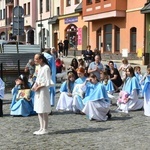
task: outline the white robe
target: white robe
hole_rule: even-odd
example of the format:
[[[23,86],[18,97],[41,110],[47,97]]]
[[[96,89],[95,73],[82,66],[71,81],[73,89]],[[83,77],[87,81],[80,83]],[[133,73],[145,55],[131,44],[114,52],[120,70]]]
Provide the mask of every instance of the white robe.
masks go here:
[[[87,114],[90,120],[93,119],[97,120],[98,121],[106,121],[108,117],[106,114],[109,112],[110,107],[110,103],[108,103],[102,100],[97,100],[99,101],[88,101],[85,105],[82,111],[83,113]]]
[[[67,92],[61,92],[58,102],[56,108],[56,110],[72,111],[72,106],[73,98],[67,95]]]
[[[147,92],[144,92],[144,115],[146,116],[150,116],[150,93],[149,95],[150,88],[150,84],[147,88],[147,91],[146,89]]]
[[[49,113],[51,112],[50,97],[49,86],[50,88],[51,82],[50,69],[48,65],[43,65],[45,66],[41,66],[38,72],[36,80],[34,85],[33,86],[33,87],[39,85],[37,84],[41,84],[43,87],[39,89],[39,90],[35,92],[34,103],[34,110],[38,113]]]

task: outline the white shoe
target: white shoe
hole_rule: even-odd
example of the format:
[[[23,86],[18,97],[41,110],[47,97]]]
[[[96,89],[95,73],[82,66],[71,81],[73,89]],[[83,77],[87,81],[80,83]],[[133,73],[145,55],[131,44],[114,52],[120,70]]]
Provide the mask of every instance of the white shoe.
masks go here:
[[[39,135],[39,133],[44,129],[40,129],[37,131],[33,132],[34,135]]]
[[[39,132],[39,135],[48,134],[49,133],[47,129],[43,129],[43,130]]]

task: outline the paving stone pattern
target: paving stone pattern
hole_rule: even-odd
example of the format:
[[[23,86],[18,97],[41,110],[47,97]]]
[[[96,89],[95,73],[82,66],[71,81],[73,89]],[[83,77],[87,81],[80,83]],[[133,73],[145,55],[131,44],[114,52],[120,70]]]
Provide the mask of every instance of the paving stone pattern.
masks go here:
[[[49,115],[49,128],[48,126],[49,134],[47,135],[32,135],[33,132],[39,129],[39,124],[37,115],[28,117],[14,117],[9,115],[9,110],[10,104],[8,103],[4,104],[4,117],[0,119],[0,137],[1,135],[0,149],[3,150],[7,149],[12,150],[117,150],[149,150],[150,130],[149,128],[150,124],[150,118],[143,115],[143,110],[135,111],[129,113],[129,116],[125,116],[120,113],[115,112],[116,107],[114,99],[111,109],[112,117],[109,121],[103,122],[89,121],[85,115],[77,115],[71,112],[57,112],[53,107],[53,115]],[[59,95],[58,93],[56,99],[58,99]]]

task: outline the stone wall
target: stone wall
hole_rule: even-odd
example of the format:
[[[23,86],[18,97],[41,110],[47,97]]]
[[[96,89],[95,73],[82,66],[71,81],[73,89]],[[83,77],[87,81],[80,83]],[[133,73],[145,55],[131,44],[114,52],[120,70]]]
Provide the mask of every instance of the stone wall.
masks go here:
[[[122,59],[122,53],[116,53],[118,54],[114,53],[116,54],[108,53],[102,53],[101,55],[103,60],[107,60],[111,59],[114,60],[118,60]],[[74,51],[75,50],[69,50],[68,54],[72,56],[81,56],[82,52],[82,50],[78,50]],[[139,58],[138,58],[136,53],[129,53],[128,56],[128,60],[137,60],[138,59],[139,61]]]

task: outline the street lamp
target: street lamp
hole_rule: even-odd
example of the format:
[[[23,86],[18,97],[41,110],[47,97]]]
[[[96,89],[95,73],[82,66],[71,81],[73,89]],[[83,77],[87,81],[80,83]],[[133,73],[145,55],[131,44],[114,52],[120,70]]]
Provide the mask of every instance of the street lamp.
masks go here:
[[[41,52],[42,50],[42,43],[43,45],[42,40],[42,34],[43,36],[42,29],[42,13],[40,14],[41,26]]]
[[[43,33],[42,30],[42,13],[40,13],[40,18],[41,30],[41,52],[42,50],[42,43],[43,45],[42,40]]]

